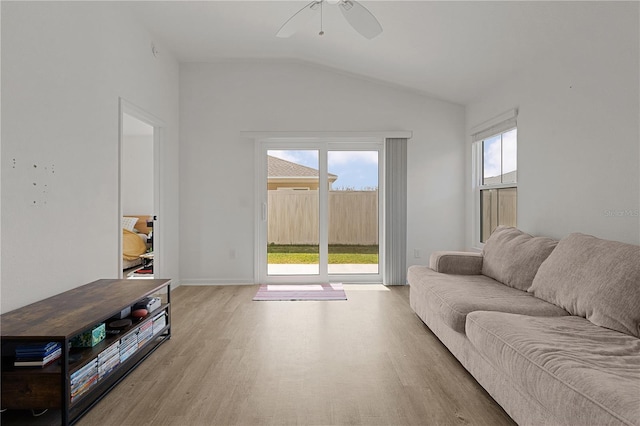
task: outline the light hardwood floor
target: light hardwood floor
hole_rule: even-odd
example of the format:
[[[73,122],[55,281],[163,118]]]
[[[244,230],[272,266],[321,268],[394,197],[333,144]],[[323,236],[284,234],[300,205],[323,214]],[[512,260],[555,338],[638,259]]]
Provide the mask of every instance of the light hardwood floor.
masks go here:
[[[252,302],[257,286],[178,287],[172,294],[172,337],[76,424],[80,426],[107,425],[168,425],[172,426],[229,425],[445,425],[453,424],[514,425],[512,421],[473,379],[411,310],[408,301],[409,287],[356,286],[345,286],[348,301]]]

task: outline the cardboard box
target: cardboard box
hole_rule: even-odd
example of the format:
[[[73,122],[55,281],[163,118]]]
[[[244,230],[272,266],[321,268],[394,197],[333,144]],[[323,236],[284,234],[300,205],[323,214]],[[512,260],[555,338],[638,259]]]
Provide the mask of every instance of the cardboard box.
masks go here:
[[[104,323],[102,323],[93,327],[93,328],[73,337],[70,342],[71,347],[92,347],[96,345],[101,342],[105,338],[106,334],[106,327]]]

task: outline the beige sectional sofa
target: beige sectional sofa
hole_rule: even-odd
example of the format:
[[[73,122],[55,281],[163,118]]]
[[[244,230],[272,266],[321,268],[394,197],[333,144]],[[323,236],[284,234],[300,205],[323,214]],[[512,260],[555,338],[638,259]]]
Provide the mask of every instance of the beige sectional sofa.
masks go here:
[[[486,242],[482,253],[440,252],[432,254],[429,266],[410,266],[408,273],[411,307],[449,350],[516,422],[522,425],[640,425],[640,246],[605,240],[582,234],[572,234],[559,241],[528,235],[515,228],[499,227]]]

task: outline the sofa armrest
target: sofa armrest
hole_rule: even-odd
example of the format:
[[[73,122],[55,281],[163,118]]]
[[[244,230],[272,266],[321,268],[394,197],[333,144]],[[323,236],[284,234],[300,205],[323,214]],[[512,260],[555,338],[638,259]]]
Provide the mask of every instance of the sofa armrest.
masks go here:
[[[437,272],[449,274],[464,275],[479,275],[482,271],[483,258],[482,253],[468,252],[442,251],[432,253],[430,260],[429,267]]]

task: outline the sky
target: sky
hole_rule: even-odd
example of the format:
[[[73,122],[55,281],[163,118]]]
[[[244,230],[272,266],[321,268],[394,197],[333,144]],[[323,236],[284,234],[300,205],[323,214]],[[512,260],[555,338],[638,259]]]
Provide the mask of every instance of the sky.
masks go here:
[[[338,179],[334,182],[332,186],[334,190],[345,189],[358,190],[378,188],[378,151],[328,151],[328,172],[338,176]],[[318,150],[269,150],[269,155],[312,168],[318,169]]]
[[[483,145],[484,153],[483,157],[484,161],[484,178],[494,177],[517,170],[517,128],[499,135],[489,138],[485,140]]]
[[[378,188],[378,151],[328,151],[328,172],[339,176],[333,185],[333,190],[345,189],[358,190]],[[517,128],[499,135],[484,140],[484,178],[499,176],[502,174],[517,170]],[[282,159],[313,168],[318,170],[318,150],[269,150],[268,154]]]

